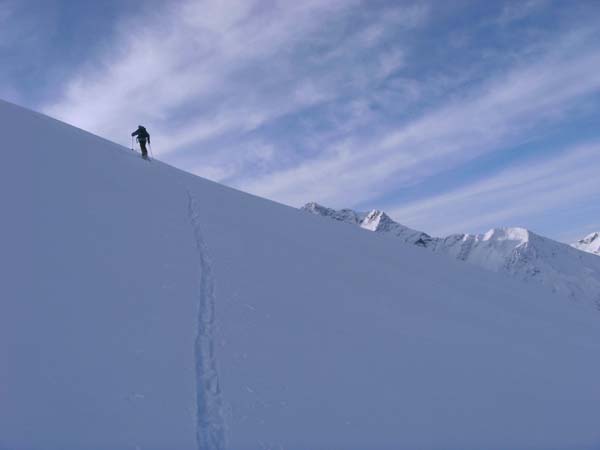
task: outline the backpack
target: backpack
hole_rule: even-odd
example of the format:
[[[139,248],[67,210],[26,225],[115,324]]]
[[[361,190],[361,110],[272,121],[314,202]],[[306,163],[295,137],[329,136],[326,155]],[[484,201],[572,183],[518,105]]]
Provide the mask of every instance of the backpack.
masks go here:
[[[149,134],[145,128],[146,127],[140,126],[138,131],[139,131],[138,135],[138,140],[146,140],[149,138]]]

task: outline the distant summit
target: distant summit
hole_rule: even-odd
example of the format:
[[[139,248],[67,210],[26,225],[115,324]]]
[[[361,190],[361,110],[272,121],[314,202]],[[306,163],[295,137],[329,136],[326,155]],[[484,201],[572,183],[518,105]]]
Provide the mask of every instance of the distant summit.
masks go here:
[[[600,307],[600,260],[581,251],[599,254],[600,240],[600,233],[593,233],[577,243],[570,246],[536,234],[524,228],[517,227],[492,229],[483,234],[457,234],[442,238],[437,238],[397,223],[384,212],[375,209],[368,213],[356,212],[349,209],[335,210],[312,202],[301,208],[311,213],[357,225],[365,229],[379,233],[390,235],[404,242],[426,248],[434,252],[446,254],[458,259],[495,272],[505,273],[522,281],[540,283],[573,300],[590,302]]]
[[[433,239],[425,233],[409,228],[396,222],[392,219],[384,212],[375,209],[369,212],[359,212],[349,209],[345,209],[337,210],[320,205],[314,202],[305,204],[301,209],[313,214],[331,218],[332,219],[359,226],[367,230],[383,233],[390,234],[400,239],[404,242],[421,246],[425,246]]]
[[[315,202],[311,202],[303,206],[302,209],[313,214],[331,218],[332,219],[339,221],[356,225],[360,225],[363,219],[366,217],[367,213],[356,212],[350,209],[335,210],[330,208],[325,207]]]
[[[583,251],[597,255],[600,255],[600,232],[594,232],[582,239],[571,245],[573,247]]]

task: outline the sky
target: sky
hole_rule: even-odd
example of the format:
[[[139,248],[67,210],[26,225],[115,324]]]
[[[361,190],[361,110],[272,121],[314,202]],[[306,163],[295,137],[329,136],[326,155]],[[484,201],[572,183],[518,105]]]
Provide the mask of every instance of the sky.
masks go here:
[[[478,233],[493,227],[520,226],[564,242],[572,242],[600,228],[600,0],[443,1],[273,0],[102,0],[0,0],[0,98],[55,117],[131,148],[130,133],[141,123],[151,132],[153,154],[171,165],[230,186],[296,207],[312,200],[334,208],[383,209],[398,222],[436,236],[467,232]]]

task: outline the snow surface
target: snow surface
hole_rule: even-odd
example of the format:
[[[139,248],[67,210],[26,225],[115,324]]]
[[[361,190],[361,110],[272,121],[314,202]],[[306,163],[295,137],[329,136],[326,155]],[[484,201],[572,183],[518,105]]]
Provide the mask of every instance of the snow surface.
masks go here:
[[[2,135],[3,279],[0,290],[0,449],[133,449],[285,449],[290,450],[347,449],[597,449],[600,444],[600,319],[588,307],[568,303],[544,289],[427,252],[419,248],[325,220],[189,175],[155,161],[147,163],[129,150],[40,115],[0,102],[0,130]]]
[[[600,232],[594,232],[582,239],[571,245],[574,247],[574,248],[597,255],[600,255]]]
[[[340,219],[338,211],[313,203],[308,203],[302,209],[310,213],[354,224],[366,229],[398,238],[404,242],[418,245],[492,271],[504,273],[522,281],[542,284],[548,287],[554,292],[577,302],[586,302],[600,309],[600,259],[580,251],[585,248],[575,249],[565,244],[538,235],[524,228],[498,228],[479,235],[464,234],[452,235],[445,238],[433,238],[425,233],[410,229],[394,221],[381,211],[374,210],[369,213],[356,213],[347,209],[343,210],[345,218],[357,214],[364,219],[357,222]],[[592,250],[594,245],[598,245],[599,238],[590,235],[584,240],[587,251]],[[368,222],[369,217],[375,218]]]

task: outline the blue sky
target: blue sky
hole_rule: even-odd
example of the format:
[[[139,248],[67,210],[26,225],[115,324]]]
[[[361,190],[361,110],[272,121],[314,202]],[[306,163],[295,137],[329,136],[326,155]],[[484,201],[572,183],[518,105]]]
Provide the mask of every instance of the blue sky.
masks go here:
[[[130,1],[0,0],[0,98],[38,110],[129,147],[129,133],[141,122],[152,132],[154,154],[175,166],[249,192],[295,206],[314,200],[332,207],[380,208],[405,225],[438,235],[460,232],[480,232],[496,226],[523,226],[568,243],[600,228],[600,1],[523,0],[519,1],[406,1],[306,0],[301,2],[261,0]]]

